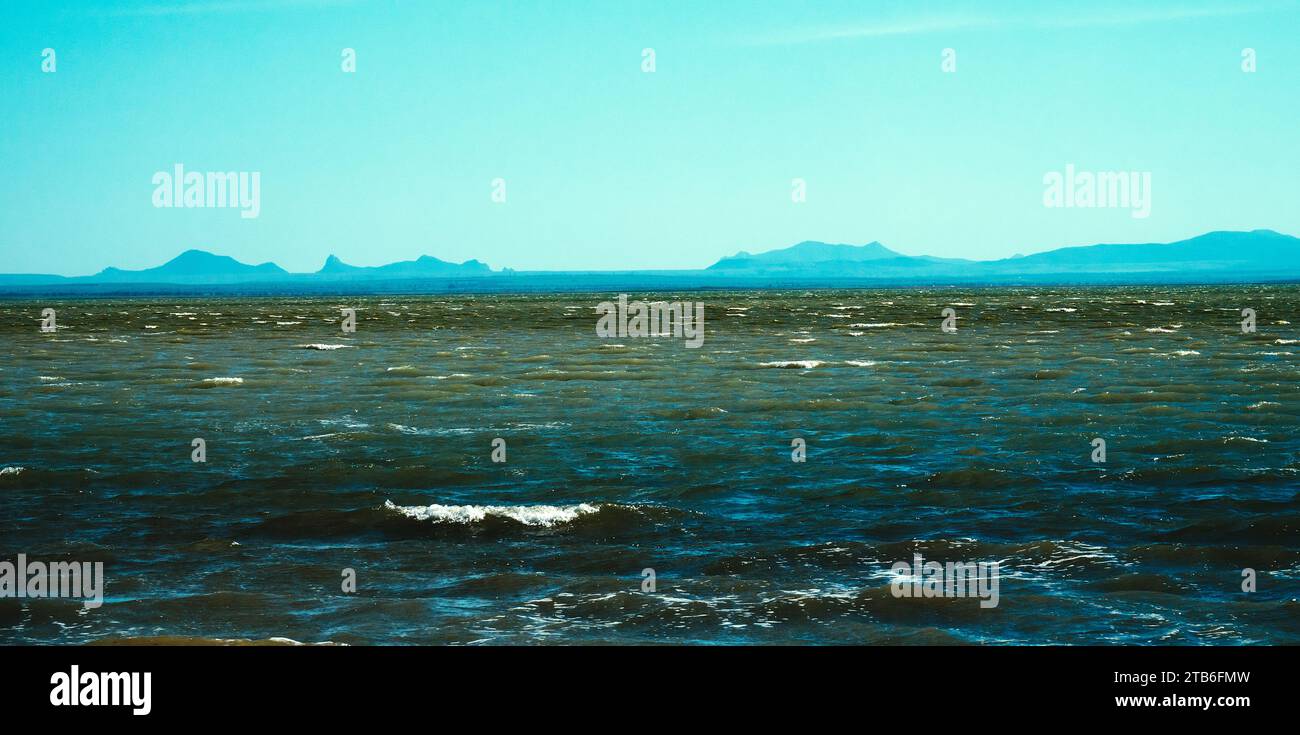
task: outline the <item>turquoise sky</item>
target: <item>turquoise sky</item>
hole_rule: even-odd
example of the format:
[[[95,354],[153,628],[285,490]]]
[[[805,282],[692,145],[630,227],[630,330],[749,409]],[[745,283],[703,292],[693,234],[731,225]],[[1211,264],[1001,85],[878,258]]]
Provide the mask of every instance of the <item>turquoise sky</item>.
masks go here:
[[[360,266],[430,255],[522,269],[692,268],[742,249],[759,252],[808,239],[857,243],[877,240],[905,253],[986,259],[1074,244],[1174,240],[1210,230],[1267,228],[1300,235],[1300,4],[1293,2],[993,3],[547,0],[543,2],[272,1],[9,2],[0,17],[0,272],[91,273],[106,266],[153,267],[191,246],[300,271],[317,270],[330,252]],[[243,220],[235,209],[161,209],[152,207],[152,175],[179,162],[189,170],[261,172],[260,217]],[[1042,205],[1044,174],[1072,164],[1082,169],[1151,172],[1152,214],[1137,220],[1124,209],[1048,209]],[[808,201],[791,203],[791,179],[807,180]],[[344,47],[357,50],[356,74],[339,68]],[[56,50],[57,72],[42,73],[42,49]],[[656,50],[656,72],[641,72],[643,47]],[[506,203],[493,203],[491,181],[506,179]],[[944,48],[956,50],[957,72],[940,70]],[[1256,50],[1257,72],[1241,71],[1246,47]]]

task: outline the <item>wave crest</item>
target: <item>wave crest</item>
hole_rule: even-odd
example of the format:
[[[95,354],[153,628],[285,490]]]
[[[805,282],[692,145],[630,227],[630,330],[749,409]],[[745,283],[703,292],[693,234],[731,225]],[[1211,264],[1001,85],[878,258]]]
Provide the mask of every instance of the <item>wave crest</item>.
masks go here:
[[[528,526],[552,527],[559,524],[572,522],[581,516],[598,513],[602,507],[585,503],[566,506],[538,505],[490,506],[482,505],[449,505],[433,504],[426,506],[399,506],[386,499],[383,507],[412,519],[437,523],[466,524],[480,523],[489,517],[506,518]]]

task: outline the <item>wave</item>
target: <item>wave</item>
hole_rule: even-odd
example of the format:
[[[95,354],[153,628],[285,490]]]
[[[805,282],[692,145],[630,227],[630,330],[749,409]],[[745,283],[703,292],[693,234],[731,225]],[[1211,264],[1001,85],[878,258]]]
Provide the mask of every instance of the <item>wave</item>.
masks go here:
[[[774,368],[780,368],[813,369],[825,363],[820,360],[794,360],[792,361],[774,361],[759,363],[759,367]]]
[[[234,647],[257,646],[326,646],[347,645],[329,641],[306,643],[285,637],[272,637],[265,639],[231,638],[213,638],[197,636],[163,635],[161,636],[132,636],[103,638],[90,642],[89,645],[102,646],[230,646]]]
[[[985,466],[968,466],[961,468],[934,472],[921,479],[916,485],[926,487],[960,489],[998,489],[1014,487],[1028,487],[1037,484],[1038,480],[1030,476],[1021,475],[1001,469]]]
[[[244,383],[243,377],[212,377],[201,380],[195,387],[209,388],[212,387],[234,385],[240,385]]]
[[[374,536],[403,539],[419,539],[442,534],[460,535],[575,532],[588,532],[604,535],[613,535],[641,530],[652,532],[657,524],[681,519],[692,514],[665,506],[609,503],[579,503],[571,505],[401,505],[386,499],[383,505],[349,510],[317,510],[294,512],[260,521],[249,530],[255,535],[297,539],[336,539]]]
[[[1300,514],[1291,512],[1264,516],[1220,518],[1196,521],[1158,535],[1165,541],[1200,544],[1250,544],[1255,545],[1278,544],[1294,544],[1300,523]]]
[[[526,526],[550,527],[575,520],[580,516],[599,512],[600,506],[583,503],[567,506],[535,505],[527,506],[521,505],[505,506],[462,505],[399,506],[386,499],[383,507],[387,510],[394,511],[415,520],[439,523],[469,524],[482,522],[490,516],[512,519]]]

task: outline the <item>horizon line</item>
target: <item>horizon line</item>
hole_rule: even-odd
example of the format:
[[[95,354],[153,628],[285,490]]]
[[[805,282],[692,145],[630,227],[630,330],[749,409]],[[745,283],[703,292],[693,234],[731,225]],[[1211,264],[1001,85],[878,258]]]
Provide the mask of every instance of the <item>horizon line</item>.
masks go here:
[[[131,269],[110,265],[88,274],[76,275],[49,272],[39,273],[0,273],[0,276],[55,276],[68,279],[91,278],[109,271],[136,273],[161,267],[190,252],[230,259],[241,265],[252,267],[273,266],[291,276],[304,276],[317,275],[333,260],[356,269],[374,269],[396,264],[416,262],[423,258],[431,258],[450,265],[461,266],[473,263],[481,264],[494,274],[504,272],[550,274],[579,273],[692,273],[705,271],[720,262],[743,254],[754,256],[785,250],[808,243],[856,248],[878,245],[904,258],[936,258],[946,261],[974,264],[993,263],[1024,258],[1065,249],[1106,245],[1170,245],[1218,233],[1249,233],[1266,232],[1296,239],[1296,236],[1270,228],[1262,227],[1247,230],[1215,229],[1168,241],[1128,242],[1098,242],[1061,245],[1025,253],[1017,253],[1007,257],[986,259],[955,258],[908,253],[876,240],[860,243],[848,243],[806,239],[787,245],[780,245],[754,252],[742,249],[731,255],[720,255],[710,265],[694,268],[651,268],[519,269],[508,266],[493,267],[487,262],[476,257],[457,262],[444,259],[428,253],[421,253],[407,259],[391,261],[375,265],[357,265],[343,260],[331,251],[326,255],[319,269],[311,271],[289,271],[273,260],[258,262],[245,262],[234,256],[198,247],[189,247],[157,265]]]

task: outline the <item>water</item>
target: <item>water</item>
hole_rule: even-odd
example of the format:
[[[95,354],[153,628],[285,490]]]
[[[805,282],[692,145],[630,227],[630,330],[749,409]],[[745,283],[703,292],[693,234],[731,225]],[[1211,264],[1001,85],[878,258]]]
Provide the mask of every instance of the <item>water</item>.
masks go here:
[[[1217,287],[703,292],[642,297],[704,302],[707,338],[698,350],[671,338],[597,338],[594,305],[612,295],[139,298],[0,302],[0,556],[105,562],[106,604],[88,612],[75,600],[0,600],[0,642],[267,640],[364,643],[1300,643],[1300,491],[1298,287]],[[891,595],[891,565],[919,553],[934,561],[1000,561],[1000,605],[984,610],[975,599],[900,599]],[[1248,305],[1260,314],[1257,333],[1242,334],[1240,310]],[[356,334],[339,330],[341,306],[359,310]],[[57,333],[38,330],[44,307],[57,309]],[[947,305],[959,314],[955,335],[938,329]],[[206,439],[207,463],[190,461],[194,437]],[[807,462],[791,462],[793,438],[807,440]],[[1244,568],[1257,570],[1257,592],[1241,591]],[[1108,443],[1105,464],[1090,461],[1097,436]],[[507,462],[490,460],[496,437],[506,440]],[[356,571],[356,594],[341,591],[344,569]],[[655,569],[656,592],[641,592],[645,568]]]

